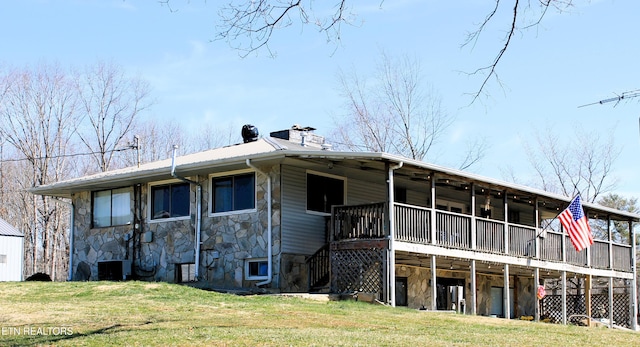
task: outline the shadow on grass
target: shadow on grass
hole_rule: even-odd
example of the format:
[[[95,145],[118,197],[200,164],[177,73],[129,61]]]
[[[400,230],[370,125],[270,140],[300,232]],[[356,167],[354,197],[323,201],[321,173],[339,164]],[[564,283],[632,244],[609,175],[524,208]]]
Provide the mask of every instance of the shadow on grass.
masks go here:
[[[44,333],[36,334],[30,334],[23,331],[19,334],[7,335],[0,336],[0,345],[5,346],[36,346],[53,344],[57,342],[96,335],[106,334],[110,334],[117,330],[121,331],[126,330],[127,327],[138,327],[155,323],[151,321],[147,321],[139,324],[115,324],[102,328],[82,333],[74,332],[68,335],[64,333],[56,334],[48,334]]]

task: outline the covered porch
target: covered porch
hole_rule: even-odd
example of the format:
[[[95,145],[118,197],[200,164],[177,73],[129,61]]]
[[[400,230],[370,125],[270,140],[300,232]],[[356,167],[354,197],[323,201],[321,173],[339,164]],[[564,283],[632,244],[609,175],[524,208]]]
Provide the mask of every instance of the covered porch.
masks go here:
[[[547,320],[566,324],[584,316],[607,318],[609,322],[635,328],[637,312],[635,277],[635,260],[632,243],[637,217],[592,205],[585,207],[595,239],[592,247],[577,253],[556,218],[569,202],[555,197],[434,172],[397,172],[395,184],[393,169],[387,176],[389,198],[377,203],[340,206],[334,206],[331,214],[328,243],[321,251],[327,262],[324,266],[330,274],[332,292],[373,292],[384,303],[435,310],[444,309],[465,313],[512,318],[529,317],[533,320]],[[320,275],[319,266],[310,266],[310,288]],[[537,299],[538,285],[544,285],[544,298]],[[593,294],[597,296],[597,303],[592,301]]]

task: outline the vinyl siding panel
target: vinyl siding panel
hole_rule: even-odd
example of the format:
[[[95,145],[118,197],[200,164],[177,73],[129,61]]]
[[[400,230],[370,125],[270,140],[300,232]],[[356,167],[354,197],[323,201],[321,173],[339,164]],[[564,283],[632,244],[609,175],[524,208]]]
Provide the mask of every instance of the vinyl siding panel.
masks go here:
[[[306,170],[302,168],[290,166],[283,166],[281,171],[282,176],[281,186],[282,185],[281,244],[283,253],[301,254],[310,255],[325,244],[325,225],[326,217],[307,213],[306,210]]]
[[[326,243],[326,232],[330,217],[307,213],[306,208],[306,168],[284,165],[282,169],[282,238],[281,242],[283,253],[311,255]],[[371,182],[349,178],[347,174],[346,179],[346,204],[352,205],[386,201],[386,189],[384,176],[374,175]],[[336,176],[336,171],[330,173]],[[345,177],[344,175],[337,176]]]

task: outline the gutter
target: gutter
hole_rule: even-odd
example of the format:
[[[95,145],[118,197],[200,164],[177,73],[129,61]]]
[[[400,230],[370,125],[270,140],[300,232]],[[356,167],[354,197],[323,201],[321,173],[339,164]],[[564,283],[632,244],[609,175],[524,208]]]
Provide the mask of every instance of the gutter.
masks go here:
[[[187,183],[196,185],[196,210],[195,241],[194,251],[195,255],[195,269],[194,276],[196,281],[198,281],[199,277],[200,256],[201,238],[201,230],[202,208],[202,186],[199,182],[190,180],[186,178],[180,176],[176,174],[176,164],[175,162],[178,146],[174,144],[173,148],[171,168],[171,176],[182,181]]]
[[[251,168],[267,177],[267,231],[268,237],[267,252],[268,274],[268,278],[264,281],[257,283],[256,282],[256,286],[261,286],[269,284],[272,282],[273,273],[272,254],[272,213],[271,182],[271,178],[269,175],[252,164],[250,159],[246,159],[246,165]]]

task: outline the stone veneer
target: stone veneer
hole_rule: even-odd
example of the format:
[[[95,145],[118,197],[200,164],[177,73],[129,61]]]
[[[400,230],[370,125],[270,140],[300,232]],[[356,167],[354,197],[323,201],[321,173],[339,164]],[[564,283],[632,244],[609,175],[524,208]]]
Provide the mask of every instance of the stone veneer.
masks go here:
[[[257,207],[255,212],[210,216],[209,211],[209,176],[201,176],[197,178],[202,186],[202,220],[201,229],[200,280],[213,287],[237,288],[254,286],[257,281],[245,281],[244,270],[245,260],[251,258],[266,258],[268,241],[267,224],[267,203],[266,199],[267,179],[262,173],[256,173],[257,189]],[[176,264],[195,262],[195,212],[196,208],[195,193],[196,189],[195,184],[191,186],[191,217],[179,220],[149,222],[146,218],[149,186],[145,183],[141,188],[142,223],[139,233],[153,232],[152,241],[136,243],[136,258],[133,263],[135,277],[148,280],[174,282]],[[133,225],[128,225],[103,228],[91,228],[91,192],[82,192],[74,196],[74,203],[76,208],[74,242],[74,258],[75,280],[98,280],[98,262],[110,260],[133,259],[133,241],[126,241],[128,236],[132,236]],[[272,231],[273,281],[267,288],[279,288],[280,261],[280,184],[279,165],[262,169],[268,172],[272,180]],[[133,194],[130,206],[134,207]]]
[[[431,306],[431,270],[427,267],[421,267],[400,265],[396,265],[396,277],[407,277],[407,293],[408,307],[418,309],[424,307],[430,310]],[[535,292],[533,279],[528,277],[518,277],[510,276],[510,286],[516,289],[515,292],[515,312],[517,316],[533,316],[535,312]],[[502,276],[477,274],[476,289],[477,287],[477,314],[489,316],[491,308],[491,287],[504,287],[504,280]],[[436,273],[437,277],[450,278],[457,278],[465,280],[465,314],[472,314],[472,308],[468,305],[472,302],[470,290],[470,274],[455,271],[439,270]]]

